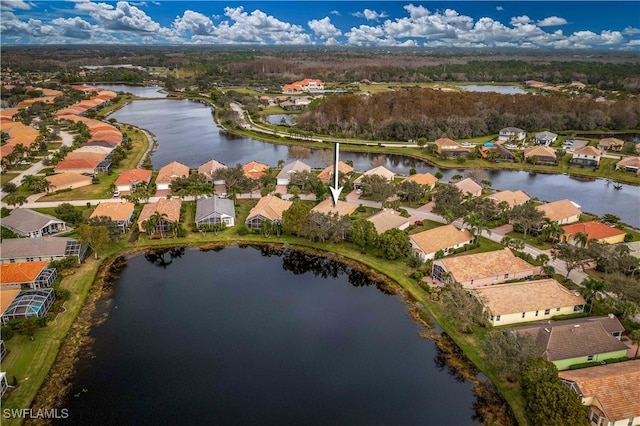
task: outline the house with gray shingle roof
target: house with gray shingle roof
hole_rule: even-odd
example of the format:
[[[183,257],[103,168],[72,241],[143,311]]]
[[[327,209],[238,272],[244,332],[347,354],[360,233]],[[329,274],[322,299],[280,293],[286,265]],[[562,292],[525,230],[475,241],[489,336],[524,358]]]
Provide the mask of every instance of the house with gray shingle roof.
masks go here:
[[[605,322],[613,319],[609,317],[598,317],[605,321],[596,320],[589,318],[584,318],[580,321],[574,320],[567,323],[561,322],[536,324],[529,326],[515,328],[514,331],[524,336],[530,336],[535,340],[540,354],[544,359],[554,363],[559,370],[566,370],[572,365],[590,362],[605,362],[610,359],[625,357],[628,349],[627,345],[621,341],[605,328]]]
[[[197,200],[195,220],[196,226],[207,225],[218,225],[223,223],[228,227],[235,225],[235,209],[233,200],[229,199],[225,199],[216,196],[208,198],[201,198]]]
[[[65,222],[54,217],[26,208],[15,208],[8,216],[2,219],[1,225],[10,230],[20,237],[26,237],[35,238],[67,231]]]
[[[499,131],[499,137],[500,137],[508,139],[514,139],[519,141],[524,140],[526,136],[526,132],[523,130],[519,128],[511,127],[507,127],[502,129]]]
[[[281,170],[277,176],[277,185],[288,185],[292,174],[306,171],[309,172],[311,171],[311,167],[305,163],[299,160],[296,160],[283,166]]]
[[[556,141],[558,135],[554,133],[546,131],[541,132],[537,133],[534,136],[534,140],[536,144],[549,146],[551,144]]]
[[[5,263],[28,262],[46,260],[59,260],[69,256],[76,256],[79,264],[84,258],[87,247],[82,245],[78,240],[72,238],[58,237],[43,237],[38,239],[28,238],[4,239],[0,245],[0,263]]]

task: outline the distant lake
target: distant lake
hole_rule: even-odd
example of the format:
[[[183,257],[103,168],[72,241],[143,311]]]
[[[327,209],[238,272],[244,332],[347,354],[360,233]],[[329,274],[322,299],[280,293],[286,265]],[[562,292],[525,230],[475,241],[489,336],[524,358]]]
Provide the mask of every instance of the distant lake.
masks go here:
[[[63,405],[71,416],[60,424],[107,425],[140,424],[279,425],[325,426],[330,425],[475,425],[473,385],[450,373],[433,341],[418,336],[425,329],[413,320],[401,298],[383,291],[363,273],[330,260],[291,250],[230,247],[215,251],[177,249],[160,254],[132,257],[115,286],[110,305],[105,305],[106,320],[92,329],[93,350],[81,358],[70,394]]]
[[[229,166],[247,163],[254,160],[276,168],[279,160],[292,161],[288,158],[289,146],[268,143],[227,133],[217,126],[213,119],[211,106],[186,100],[159,99],[155,100],[133,101],[111,115],[119,121],[150,130],[156,135],[158,145],[152,156],[153,168],[157,169],[173,161],[178,161],[192,168],[196,168],[210,159],[215,159]],[[494,189],[513,190],[521,189],[531,196],[548,202],[567,198],[581,205],[583,211],[600,215],[610,213],[622,218],[623,222],[640,228],[640,186],[625,185],[618,191],[601,179],[590,181],[572,179],[568,175],[546,174],[532,174],[522,171],[500,170],[486,170],[487,179],[491,181]],[[372,168],[372,164],[381,164],[397,174],[407,176],[413,167],[419,173],[442,173],[445,183],[455,174],[464,175],[465,170],[441,169],[406,156],[347,152],[341,150],[340,157],[342,161],[352,160],[355,170],[362,172]],[[317,150],[312,150],[311,158],[302,160],[314,168],[323,168],[327,165],[318,159]]]
[[[101,84],[99,85],[89,85],[89,87],[95,87],[100,88],[105,90],[109,90],[117,93],[122,92],[127,92],[132,94],[136,96],[147,98],[167,98],[167,93],[161,93],[160,90],[163,90],[163,87],[157,86],[138,86],[118,84]]]
[[[487,85],[460,85],[459,87],[463,90],[471,92],[493,92],[503,94],[526,94],[527,92],[516,86],[509,86]]]

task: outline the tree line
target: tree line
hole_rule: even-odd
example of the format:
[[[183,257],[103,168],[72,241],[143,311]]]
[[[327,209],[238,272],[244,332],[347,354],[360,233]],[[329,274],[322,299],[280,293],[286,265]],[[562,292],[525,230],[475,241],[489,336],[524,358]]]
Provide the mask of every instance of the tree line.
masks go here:
[[[433,140],[443,137],[457,138],[471,138],[498,133],[500,129],[507,127],[518,127],[530,132],[547,130],[561,132],[568,130],[620,130],[638,128],[640,120],[640,104],[634,100],[621,100],[611,104],[598,102],[591,99],[548,96],[518,95],[505,95],[494,93],[476,93],[472,92],[454,93],[422,88],[411,89],[375,94],[367,97],[350,94],[330,97],[298,118],[296,125],[303,130],[340,137],[350,137],[373,140],[388,140],[403,141],[422,138]]]

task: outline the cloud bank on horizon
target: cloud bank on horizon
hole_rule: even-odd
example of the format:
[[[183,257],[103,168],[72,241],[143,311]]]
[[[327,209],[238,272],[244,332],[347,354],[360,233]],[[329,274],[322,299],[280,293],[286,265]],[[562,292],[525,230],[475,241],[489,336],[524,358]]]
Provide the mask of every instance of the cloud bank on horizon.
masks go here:
[[[0,43],[8,45],[27,44],[186,44],[258,45],[395,46],[420,47],[568,49],[640,50],[640,2],[572,1],[546,2],[402,2],[398,1],[354,2],[272,1],[240,3],[234,2],[174,1],[131,1],[105,2],[85,0],[53,1],[0,0]]]

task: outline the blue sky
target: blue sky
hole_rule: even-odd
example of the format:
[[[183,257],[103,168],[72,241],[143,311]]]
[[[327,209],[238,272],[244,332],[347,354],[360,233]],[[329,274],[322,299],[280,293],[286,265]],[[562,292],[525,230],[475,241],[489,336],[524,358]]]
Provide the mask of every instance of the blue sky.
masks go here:
[[[0,43],[5,44],[245,44],[280,45],[399,46],[433,47],[518,47],[534,49],[594,49],[640,51],[640,1],[504,1],[500,2],[478,1],[425,2],[419,1],[377,1],[333,2],[297,0],[277,1],[167,1],[149,0],[112,2],[83,0],[53,1],[0,0]]]

